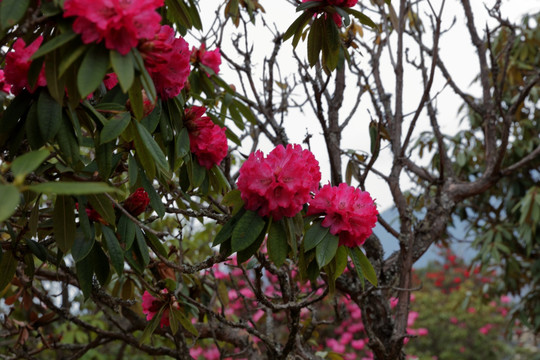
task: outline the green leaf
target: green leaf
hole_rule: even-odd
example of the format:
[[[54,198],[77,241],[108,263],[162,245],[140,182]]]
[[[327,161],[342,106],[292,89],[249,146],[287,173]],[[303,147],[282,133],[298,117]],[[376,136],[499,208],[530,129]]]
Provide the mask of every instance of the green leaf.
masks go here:
[[[345,269],[347,265],[348,259],[348,255],[347,248],[344,246],[339,246],[336,253],[335,260],[336,264],[335,273],[335,279],[336,279],[342,274]]]
[[[158,325],[159,325],[166,305],[162,307],[159,310],[150,321],[145,328],[141,337],[139,340],[139,344],[142,344],[149,339],[156,329]]]
[[[30,3],[30,0],[5,0],[1,2],[0,11],[0,19],[1,29],[5,30],[17,24],[25,15]]]
[[[141,137],[142,142],[147,149],[154,160],[157,166],[162,172],[167,173],[169,172],[168,164],[166,158],[161,149],[150,133],[146,129],[141,123],[135,122],[136,127]]]
[[[351,8],[344,8],[345,11],[350,14],[357,18],[359,22],[372,28],[377,28],[377,25],[368,16],[357,10],[355,10]]]
[[[96,45],[91,47],[86,54],[80,66],[77,77],[77,82],[78,90],[82,98],[85,98],[96,89],[101,83],[106,74],[109,67],[109,57],[105,49],[101,46]]]
[[[92,267],[97,279],[102,286],[106,285],[109,279],[110,275],[110,267],[108,258],[102,249],[100,242],[95,242],[94,246],[90,255],[85,259],[91,259],[90,267]]]
[[[320,221],[318,221],[313,223],[313,224],[306,232],[304,239],[304,251],[308,251],[316,247],[323,239],[328,233],[330,229],[329,227],[323,227]]]
[[[11,170],[15,177],[24,177],[38,168],[45,160],[50,154],[49,150],[42,149],[44,150],[32,151],[20,156],[15,159],[11,165]],[[1,195],[0,198],[4,198]]]
[[[134,226],[135,233],[136,245],[139,251],[140,257],[140,262],[143,268],[144,268],[149,264],[150,260],[149,254],[149,250],[146,243],[145,238],[142,232],[138,227]],[[156,249],[156,253],[160,253],[162,255],[166,257],[166,251],[158,239],[156,247],[153,243],[155,242],[151,241],[152,247]]]
[[[63,104],[63,100],[66,92],[65,85],[65,79],[59,76],[58,71],[58,67],[61,57],[59,51],[54,51],[47,56],[45,60],[45,75],[47,83],[47,87],[51,96],[60,104]]]
[[[213,247],[219,245],[223,243],[227,240],[231,238],[234,229],[236,225],[243,215],[244,215],[245,211],[243,208],[242,210],[238,212],[227,222],[223,225],[220,231],[216,236],[214,240],[212,245]]]
[[[154,252],[159,254],[166,258],[168,257],[167,251],[163,244],[160,241],[155,235],[150,232],[146,232],[145,234],[150,243],[150,245]]]
[[[76,232],[73,247],[72,245],[71,251],[73,258],[76,262],[83,260],[87,256],[89,255],[94,245],[95,239],[94,237],[87,238],[80,227]]]
[[[323,47],[324,35],[325,20],[322,16],[314,21],[309,32],[307,43],[307,51],[309,65],[312,67],[316,64],[319,58],[319,53]]]
[[[62,123],[62,107],[49,93],[47,89],[41,89],[37,106],[37,112],[40,130],[43,137],[44,141],[52,140],[58,132]]]
[[[157,93],[152,79],[145,67],[143,58],[135,47],[132,51],[133,57],[140,73],[140,81],[142,85],[145,90],[148,97],[153,104],[157,98]]]
[[[7,252],[1,253],[0,264],[0,274],[3,274],[0,277],[0,293],[4,294],[3,291],[13,278],[15,274],[17,265],[17,260],[10,251],[5,251]]]
[[[360,248],[356,247],[349,249],[349,254],[351,257],[356,268],[358,273],[364,277],[372,284],[377,287],[377,278],[376,273],[373,267],[365,255]]]
[[[91,294],[92,288],[93,269],[93,265],[88,256],[81,260],[76,263],[76,272],[79,284],[79,286],[83,293],[85,299],[89,298]]]
[[[78,163],[80,159],[80,150],[78,142],[74,132],[72,124],[65,113],[62,118],[62,125],[59,130],[57,134],[56,139],[61,151],[62,156],[67,163],[67,164],[74,165]]]
[[[232,251],[237,252],[243,250],[247,248],[256,241],[258,236],[263,230],[265,226],[265,220],[261,217],[255,212],[251,211],[246,211],[240,219],[236,225],[232,233]]]
[[[131,248],[132,244],[135,239],[136,226],[126,215],[122,214],[119,219],[118,224],[118,233],[121,243],[123,243],[125,248],[127,249]]]
[[[283,41],[285,41],[294,35],[295,35],[293,42],[293,47],[297,47],[296,46],[304,28],[311,18],[312,18],[312,14],[308,13],[309,12],[304,12],[292,23],[286,31],[283,36]]]
[[[78,34],[70,29],[65,32],[59,35],[55,36],[45,43],[41,45],[39,49],[29,58],[32,60],[34,60],[49,53],[67,43],[74,39]],[[22,1],[17,0],[18,3]]]
[[[128,112],[124,112],[115,116],[106,123],[100,134],[100,143],[106,143],[115,139],[126,129],[131,119],[131,114]]]
[[[75,218],[75,204],[71,196],[58,195],[55,202],[53,213],[53,227],[55,240],[60,250],[65,254],[69,252],[75,240],[76,229]]]
[[[150,205],[157,214],[162,218],[165,214],[165,207],[163,204],[159,195],[146,175],[141,171],[139,174],[139,178],[141,179],[141,183],[143,187],[148,194],[150,201]]]
[[[336,253],[339,244],[339,240],[337,236],[332,234],[329,231],[323,238],[316,248],[316,260],[320,268],[322,268],[328,264],[333,258]]]
[[[308,1],[310,2],[305,2],[300,4],[296,9],[296,12],[305,11],[305,10],[317,7],[324,6],[326,2],[322,1]]]
[[[289,247],[287,240],[287,236],[285,230],[281,221],[271,223],[270,229],[268,234],[267,245],[268,255],[272,261],[278,267],[282,266],[286,258],[288,253]]]
[[[102,226],[102,231],[113,268],[114,268],[119,276],[121,276],[123,272],[124,266],[124,256],[123,251],[117,238],[115,233],[112,229],[107,226]]]
[[[188,318],[178,309],[171,307],[170,309],[170,313],[182,326],[185,329],[189,332],[196,337],[199,336],[197,329],[194,326]]]
[[[102,194],[93,194],[88,196],[88,200],[90,204],[103,218],[108,224],[115,226],[115,213],[113,205],[110,199],[106,196]]]
[[[123,92],[126,93],[130,88],[133,83],[134,79],[134,66],[132,54],[122,55],[114,50],[110,50],[110,56],[111,64],[115,73],[117,74],[119,82]]]
[[[50,182],[42,183],[26,186],[25,189],[40,193],[67,195],[81,195],[120,192],[120,190],[101,182],[74,182],[61,181],[57,182]]]

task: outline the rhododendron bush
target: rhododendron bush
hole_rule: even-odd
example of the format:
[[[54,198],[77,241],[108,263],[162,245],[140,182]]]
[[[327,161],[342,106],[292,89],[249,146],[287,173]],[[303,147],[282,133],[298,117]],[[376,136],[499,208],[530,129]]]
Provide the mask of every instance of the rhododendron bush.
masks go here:
[[[535,113],[538,75],[522,54],[516,63],[512,46],[492,45],[475,30],[470,0],[459,0],[461,12],[473,25],[467,27],[480,63],[483,96],[476,99],[457,84],[438,48],[445,46],[441,34],[453,30],[444,10],[426,1],[262,0],[1,0],[0,13],[0,357],[4,359],[152,358],[197,359],[401,359],[428,354],[418,347],[442,335],[427,321],[435,319],[434,309],[421,309],[431,294],[423,294],[412,266],[436,243],[446,243],[456,209],[498,185],[502,178],[539,168]],[[500,333],[507,316],[519,316],[498,295],[485,313],[475,304],[475,312],[499,317],[479,324],[470,312],[455,318],[479,338],[491,338]],[[509,255],[515,251],[531,265],[537,255],[536,231],[519,228],[528,244],[507,241],[516,231],[496,228],[487,231],[485,247]],[[442,92],[470,109],[471,133],[463,144],[444,126],[434,97]],[[486,269],[476,275],[427,273],[449,298],[466,288],[474,299],[484,272],[490,275],[485,294],[496,294],[494,275]],[[537,188],[527,189],[528,199],[506,212],[523,220],[522,224],[538,222]],[[494,7],[489,14],[500,26],[488,31],[491,37],[509,30],[509,45],[526,40]],[[524,151],[506,157],[506,150],[533,133]],[[398,213],[397,222],[385,217],[381,203],[391,201]],[[497,83],[502,68],[517,87]],[[432,132],[421,133],[417,125],[430,123]],[[434,156],[431,168],[418,156]],[[418,94],[408,90],[411,83],[422,88]],[[414,50],[403,49],[412,40]],[[397,251],[388,252],[389,241]]]

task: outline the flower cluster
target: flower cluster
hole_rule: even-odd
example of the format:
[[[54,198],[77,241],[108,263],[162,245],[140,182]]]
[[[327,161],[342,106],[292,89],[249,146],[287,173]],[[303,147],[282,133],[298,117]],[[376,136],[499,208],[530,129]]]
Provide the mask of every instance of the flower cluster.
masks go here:
[[[215,74],[219,73],[219,69],[221,64],[221,56],[220,49],[218,48],[212,51],[206,51],[206,46],[203,42],[198,50],[194,46],[192,49],[191,60],[194,64],[198,62],[207,67],[211,69]],[[211,75],[207,73],[208,77]]]
[[[309,215],[320,214],[326,214],[321,226],[329,227],[332,234],[339,236],[340,245],[351,247],[361,246],[372,233],[372,229],[376,224],[378,212],[376,206],[369,193],[343,183],[336,187],[333,187],[329,184],[323,186],[310,203],[307,214]]]
[[[358,2],[358,0],[323,0],[322,3],[321,7],[330,6],[346,7],[349,8],[355,6]],[[342,19],[340,15],[336,12],[330,14],[333,20],[336,24],[337,26],[341,26],[342,24]],[[316,1],[320,2],[322,0],[303,0],[302,3]],[[315,15],[316,15],[320,12],[317,10],[315,10]],[[326,17],[329,14],[325,13],[327,12],[321,11],[324,12]]]
[[[177,96],[183,88],[190,72],[190,60],[191,54],[188,43],[182,37],[175,37],[174,28],[164,24],[156,34],[149,37],[149,40],[143,42],[139,48],[147,69],[153,80],[157,91],[159,95],[162,99],[168,99]]]
[[[197,106],[193,106],[186,109],[184,122],[189,134],[190,146],[190,150],[197,158],[199,164],[208,169],[220,163],[227,154],[228,149],[227,140],[225,133],[226,129],[218,126],[207,116],[203,116],[207,108]]]
[[[74,31],[82,35],[82,41],[86,44],[94,42],[101,42],[104,38],[106,48],[116,50],[121,54],[126,55],[132,48],[137,46],[139,40],[152,38],[159,29],[161,17],[155,10],[163,5],[163,0],[135,0],[131,1],[113,0],[66,0],[64,4],[64,17],[76,17],[73,26]]]
[[[39,35],[28,47],[22,38],[17,39],[13,45],[13,50],[6,54],[5,77],[5,82],[11,85],[11,91],[14,95],[18,95],[23,89],[27,89],[29,92],[33,92],[38,87],[47,85],[43,66],[39,74],[35,87],[31,88],[28,82],[28,73],[31,63],[30,59],[40,46],[43,41],[43,37]]]
[[[321,176],[318,162],[310,151],[302,149],[300,145],[289,145],[285,148],[280,144],[266,156],[260,151],[251,154],[241,167],[237,184],[246,209],[258,212],[259,216],[272,216],[274,220],[280,220],[283,216],[292,217],[301,211],[303,206],[310,200],[310,193],[317,190]]]
[[[143,187],[139,188],[125,200],[123,206],[132,216],[137,216],[144,212],[149,204],[150,200],[147,192],[146,192]]]

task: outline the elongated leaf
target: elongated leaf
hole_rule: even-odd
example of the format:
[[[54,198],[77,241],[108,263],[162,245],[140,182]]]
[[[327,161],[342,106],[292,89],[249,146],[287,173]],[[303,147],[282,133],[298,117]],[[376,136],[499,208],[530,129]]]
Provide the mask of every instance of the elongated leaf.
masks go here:
[[[284,34],[283,39],[283,41],[285,41],[294,35],[296,39],[297,35],[297,34],[301,34],[303,29],[308,22],[312,17],[312,15],[306,12],[305,12],[299,16],[289,27]],[[293,41],[293,46],[296,47],[296,46]],[[298,35],[299,39],[300,35]]]
[[[323,46],[323,41],[325,41],[324,34],[325,19],[322,17],[315,20],[312,25],[309,33],[307,43],[308,57],[308,61],[310,66],[314,66],[317,62],[319,58],[319,54]]]
[[[82,290],[84,298],[87,299],[90,297],[92,289],[93,265],[89,258],[90,257],[86,257],[76,263],[76,271],[80,289]]]
[[[132,49],[133,58],[141,74],[140,79],[142,85],[146,92],[149,99],[153,104],[157,99],[157,93],[152,79],[145,67],[143,58],[142,57],[137,49]]]
[[[58,71],[58,76],[62,76],[70,66],[84,54],[89,45],[81,45],[73,49],[69,48],[67,53],[65,53],[59,64]],[[67,92],[71,94],[73,92]]]
[[[110,58],[113,69],[116,74],[117,74],[119,82],[123,92],[126,93],[129,89],[133,83],[134,79],[134,66],[132,54],[122,55],[114,50],[110,50]]]
[[[139,340],[139,344],[142,344],[149,339],[156,329],[158,325],[159,325],[166,305],[165,306],[160,308],[158,312],[156,313],[152,319],[147,325],[143,332],[142,336]]]
[[[124,253],[117,238],[115,233],[112,229],[107,226],[102,226],[102,231],[113,268],[114,268],[119,276],[122,275],[124,266]]]
[[[226,223],[222,227],[220,231],[216,236],[212,245],[212,246],[216,246],[221,244],[232,237],[233,230],[238,222],[244,214],[245,210],[243,209],[238,212]]]
[[[171,311],[172,317],[174,317],[182,326],[185,329],[189,332],[196,337],[198,336],[198,332],[191,322],[179,309],[173,308],[171,306]]]
[[[60,104],[63,104],[63,100],[65,95],[65,82],[64,78],[60,77],[58,73],[58,69],[59,63],[61,59],[59,51],[54,51],[48,55],[45,60],[45,75],[47,83],[47,87],[51,96]]]
[[[44,150],[33,151],[20,156],[15,159],[11,165],[11,170],[15,177],[23,177],[37,169],[50,154],[50,152],[44,149]]]
[[[126,249],[132,248],[131,247],[135,238],[136,225],[126,216],[122,214],[118,222],[118,233],[120,242],[123,243]]]
[[[22,19],[26,12],[30,3],[30,0],[5,0],[1,2],[0,11],[0,19],[1,29],[4,30],[15,25]]]
[[[87,258],[91,258],[91,263],[93,266],[93,270],[99,282],[102,286],[105,286],[110,278],[111,271],[108,258],[104,252],[99,242],[95,242],[91,254]]]
[[[1,254],[0,263],[0,293],[3,293],[4,288],[9,284],[14,277],[17,265],[17,260],[10,251]]]
[[[316,258],[319,268],[326,266],[333,258],[336,253],[338,247],[339,241],[338,237],[328,232],[317,246],[316,249]]]
[[[323,239],[329,232],[330,228],[322,227],[321,222],[317,221],[307,230],[304,239],[304,251],[308,251],[316,247]]]
[[[60,181],[58,182],[49,182],[26,186],[26,189],[39,193],[67,195],[79,195],[94,194],[105,193],[120,192],[120,190],[101,182],[74,182]]]
[[[349,254],[352,255],[351,257],[356,268],[360,268],[363,275],[369,282],[375,286],[377,286],[377,276],[375,271],[369,260],[366,256],[361,250],[360,248],[357,247],[350,249]]]
[[[150,245],[154,252],[159,254],[167,258],[168,256],[166,248],[164,246],[157,237],[153,234],[149,232],[145,234],[150,243]]]
[[[55,36],[45,43],[41,45],[39,49],[32,55],[30,59],[34,60],[44,55],[49,53],[67,43],[74,39],[78,34],[70,29],[65,32],[59,35]],[[15,0],[18,2],[22,2],[23,1]]]
[[[131,116],[129,112],[124,112],[110,119],[102,130],[100,136],[100,143],[106,143],[115,139],[125,130],[131,120]]]
[[[265,226],[265,221],[256,212],[250,211],[246,211],[240,219],[236,225],[233,231],[232,236],[232,251],[237,252],[243,250],[247,248],[256,241],[258,236],[263,230]]]
[[[90,204],[103,218],[107,223],[114,226],[115,224],[115,214],[112,202],[105,195],[101,194],[92,194],[88,196],[88,200]]]
[[[74,212],[75,208],[75,204],[71,196],[58,195],[55,202],[53,214],[53,227],[55,239],[59,249],[65,254],[69,252],[74,243],[76,231],[75,216]]]
[[[89,255],[94,245],[95,239],[94,237],[87,238],[80,227],[76,232],[73,246],[71,250],[73,258],[76,262],[83,260],[87,256]]]
[[[139,260],[141,264],[143,269],[149,264],[150,260],[148,247],[146,243],[145,237],[140,229],[136,226],[134,227],[135,233],[136,245],[139,251],[140,256],[140,260]],[[158,240],[156,246],[151,246],[157,249],[156,252],[158,252],[162,255],[166,257],[166,251]],[[156,244],[152,241],[152,245]]]
[[[150,133],[146,129],[142,124],[136,122],[136,127],[140,135],[144,145],[149,151],[157,166],[161,171],[166,173],[169,171],[168,164],[166,158],[161,149]]]
[[[372,28],[376,28],[377,26],[368,16],[357,10],[355,10],[351,8],[344,8],[345,11],[357,18],[359,22]]]
[[[59,146],[61,151],[62,156],[66,161],[69,165],[74,165],[78,163],[80,158],[80,148],[71,123],[66,114],[64,114],[62,118],[62,125],[59,130],[56,137]]]
[[[163,204],[159,195],[146,175],[142,170],[139,174],[139,178],[141,179],[141,183],[146,192],[148,193],[150,201],[150,205],[159,216],[163,217],[165,213],[165,207]]]
[[[339,246],[336,253],[335,260],[336,265],[335,272],[335,279],[336,279],[342,274],[345,269],[347,265],[348,259],[348,254],[347,250],[345,246]]]
[[[288,253],[289,247],[287,240],[287,236],[284,228],[281,221],[272,223],[268,234],[267,245],[268,255],[274,264],[279,267],[283,264],[286,258]]]
[[[100,85],[107,72],[109,65],[109,57],[107,52],[100,46],[95,45],[91,47],[86,54],[79,69],[77,77],[77,82],[78,90],[82,98],[86,98],[91,93]]]
[[[55,99],[54,100],[46,89],[42,89],[39,96],[37,108],[37,112],[39,123],[39,127],[44,140],[48,141],[54,138],[60,129],[62,122],[62,107]]]

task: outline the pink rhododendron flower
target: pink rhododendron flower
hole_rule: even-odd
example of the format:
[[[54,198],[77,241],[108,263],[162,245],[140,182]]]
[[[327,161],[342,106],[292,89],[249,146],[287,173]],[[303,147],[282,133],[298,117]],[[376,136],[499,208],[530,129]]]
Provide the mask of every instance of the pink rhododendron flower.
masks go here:
[[[165,301],[161,299],[152,296],[148,291],[144,291],[142,298],[142,303],[143,313],[145,314],[148,321],[152,320],[154,317],[164,305]],[[160,323],[161,327],[170,325],[169,316],[169,309],[168,307],[162,312],[162,317]],[[167,289],[163,289],[162,291],[164,294],[167,293]]]
[[[188,130],[190,142],[190,150],[197,158],[198,163],[202,166],[208,169],[220,163],[227,154],[228,149],[227,140],[225,133],[226,129],[221,127],[216,124],[207,116],[203,116],[206,110],[205,107],[193,106],[185,110],[185,124]]]
[[[146,192],[143,187],[139,188],[125,200],[123,206],[132,216],[137,216],[144,212],[149,204],[150,200],[147,192]]]
[[[308,210],[307,215],[320,214],[326,214],[322,224],[323,227],[329,227],[332,234],[339,236],[340,245],[351,247],[361,246],[371,234],[377,220],[378,211],[369,193],[343,183],[337,187],[333,187],[329,184],[323,186],[310,203]]]
[[[13,45],[13,49],[6,54],[6,64],[4,70],[5,82],[11,85],[11,91],[14,95],[18,95],[25,88],[32,93],[38,87],[47,85],[44,69],[44,64],[39,74],[35,87],[31,89],[28,80],[28,73],[31,63],[30,57],[37,51],[43,41],[43,37],[39,35],[28,47],[22,38],[17,39]]]
[[[349,8],[355,6],[358,2],[358,0],[322,0],[323,2],[324,3],[320,6],[322,7],[331,5],[341,7],[347,7]],[[334,22],[335,22],[338,27],[342,25],[342,20],[341,16],[337,13],[332,13],[331,16]],[[307,2],[318,1],[322,1],[320,0],[302,0],[303,3]],[[317,10],[315,10],[315,15],[317,15]],[[327,14],[324,15],[327,16]]]
[[[110,90],[115,87],[118,83],[118,78],[116,73],[108,73],[110,74],[106,74],[104,79],[103,80],[104,85],[107,90]]]
[[[174,29],[167,25],[161,27],[158,33],[152,36],[139,47],[140,52],[143,57],[146,67],[153,80],[159,96],[163,99],[168,99],[177,96],[184,87],[190,72],[190,53],[188,43],[181,37],[175,37]]]
[[[301,211],[304,204],[310,200],[310,192],[317,190],[321,175],[318,162],[310,151],[302,149],[300,145],[289,145],[285,148],[280,144],[266,156],[260,151],[251,154],[240,169],[240,175],[237,182],[246,209],[258,212],[259,216],[272,216],[274,220],[280,220],[283,216],[292,217]]]
[[[219,68],[221,64],[221,58],[220,49],[218,48],[212,51],[206,51],[206,46],[203,42],[198,50],[194,46],[192,49],[192,54],[191,56],[192,62],[199,62],[205,66],[213,70],[215,74],[219,73]],[[207,73],[208,77],[211,75]]]
[[[76,16],[73,26],[74,31],[82,35],[82,41],[86,44],[94,42],[100,43],[104,38],[106,48],[115,50],[124,56],[138,44],[139,40],[152,38],[159,30],[161,17],[155,10],[163,5],[163,0],[133,0],[129,1],[121,0],[66,0],[64,4],[64,17]]]
[[[0,71],[0,91],[2,91],[6,93],[10,93],[11,87],[11,85],[7,83],[6,82],[4,72],[1,68]]]

